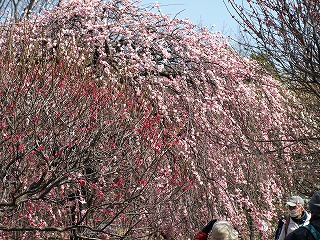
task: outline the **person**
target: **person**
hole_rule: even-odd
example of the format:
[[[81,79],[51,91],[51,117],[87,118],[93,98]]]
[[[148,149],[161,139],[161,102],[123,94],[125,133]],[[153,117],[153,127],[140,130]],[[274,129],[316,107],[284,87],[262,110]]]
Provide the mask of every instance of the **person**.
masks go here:
[[[284,240],[311,240],[320,239],[320,237],[315,237],[317,233],[320,236],[320,189],[313,194],[313,195],[309,202],[309,209],[311,213],[311,215],[310,224],[306,226],[298,228],[287,236]],[[310,226],[312,226],[313,230],[312,229],[311,231]],[[313,235],[312,230],[314,233]]]
[[[232,226],[229,222],[221,220],[218,220],[214,219],[216,220],[211,220],[202,230],[197,233],[194,239],[195,240],[238,240],[238,233]]]
[[[279,219],[279,221],[275,237],[275,240],[284,240],[287,235],[295,230],[301,226],[308,225],[310,220],[311,216],[304,208],[304,200],[299,196],[292,196],[286,203],[286,205],[288,209],[288,214]]]

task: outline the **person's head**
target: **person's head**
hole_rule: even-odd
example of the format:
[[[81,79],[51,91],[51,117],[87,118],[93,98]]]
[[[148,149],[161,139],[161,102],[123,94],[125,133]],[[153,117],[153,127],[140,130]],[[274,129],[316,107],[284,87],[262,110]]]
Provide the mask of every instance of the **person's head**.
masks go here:
[[[311,214],[316,215],[320,215],[320,190],[319,190],[315,192],[309,202],[309,211],[310,209]]]
[[[210,234],[211,238],[208,239],[212,240],[238,240],[238,233],[232,226],[229,222],[221,220],[218,220],[213,226],[212,230]]]
[[[290,217],[294,217],[299,218],[302,216],[304,209],[304,200],[299,196],[292,196],[286,203],[286,204],[288,208],[288,212],[290,216]]]

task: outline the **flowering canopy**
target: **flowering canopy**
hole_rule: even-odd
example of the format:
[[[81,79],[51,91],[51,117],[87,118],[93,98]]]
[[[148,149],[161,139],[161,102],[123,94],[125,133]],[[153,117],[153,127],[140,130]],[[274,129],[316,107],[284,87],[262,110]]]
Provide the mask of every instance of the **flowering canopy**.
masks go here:
[[[225,38],[219,34],[200,29],[189,22],[140,9],[135,2],[125,0],[104,2],[97,0],[73,0],[31,19],[4,25],[1,30],[0,91],[1,170],[0,175],[1,237],[25,239],[39,237],[105,239],[129,239],[147,236],[177,236],[181,239],[190,238],[200,226],[212,217],[228,219],[245,235],[266,237],[272,233],[266,228],[272,219],[285,187],[290,185],[290,164],[294,152],[299,152],[304,146],[299,144],[285,145],[280,139],[297,138],[308,129],[291,114],[294,103],[285,90],[253,61],[239,56],[229,47]]]

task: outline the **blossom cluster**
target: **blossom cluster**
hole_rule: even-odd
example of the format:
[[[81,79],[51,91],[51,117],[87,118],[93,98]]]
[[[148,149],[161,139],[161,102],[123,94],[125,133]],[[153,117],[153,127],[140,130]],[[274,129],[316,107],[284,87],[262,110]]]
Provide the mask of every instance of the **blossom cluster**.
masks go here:
[[[273,78],[252,59],[242,57],[231,48],[223,35],[200,28],[185,20],[175,19],[140,8],[137,2],[127,1],[74,0],[61,3],[59,7],[29,19],[3,24],[0,34],[0,77],[0,139],[1,179],[0,188],[1,228],[0,237],[9,239],[15,232],[21,239],[33,237],[73,237],[129,239],[147,236],[173,235],[190,239],[200,223],[211,217],[228,219],[244,234],[251,232],[257,236],[268,237],[271,233],[269,226],[276,214],[276,206],[284,193],[285,187],[291,184],[290,171],[284,163],[291,163],[294,153],[305,148],[302,144],[290,145],[280,140],[289,140],[302,136],[308,128],[295,114],[296,100]]]

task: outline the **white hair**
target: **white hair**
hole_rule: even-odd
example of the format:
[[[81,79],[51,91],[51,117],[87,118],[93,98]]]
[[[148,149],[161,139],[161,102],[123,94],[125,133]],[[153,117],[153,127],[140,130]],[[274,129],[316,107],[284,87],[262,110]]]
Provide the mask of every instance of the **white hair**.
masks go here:
[[[238,240],[238,233],[232,226],[229,222],[220,220],[221,221],[217,221],[213,226],[212,230],[210,234],[211,237],[210,240]]]

